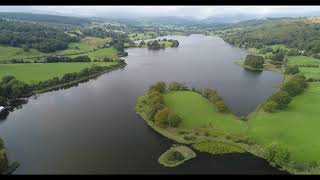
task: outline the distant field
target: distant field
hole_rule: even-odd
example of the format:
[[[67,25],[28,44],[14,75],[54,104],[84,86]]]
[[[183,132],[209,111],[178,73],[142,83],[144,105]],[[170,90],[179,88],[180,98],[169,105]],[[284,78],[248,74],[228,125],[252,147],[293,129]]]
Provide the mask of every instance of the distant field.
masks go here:
[[[78,53],[88,51],[90,51],[102,44],[111,41],[111,38],[102,39],[100,38],[88,37],[83,39],[82,38],[81,42],[75,43],[70,43],[68,49],[63,50],[50,53],[44,53],[34,49],[30,49],[30,51],[28,52],[24,52],[22,48],[5,46],[0,45],[0,61],[12,59],[21,59],[31,57],[55,55],[71,54]],[[97,56],[101,58],[102,54],[105,53],[107,57],[112,57],[110,56],[116,57],[116,53],[115,49],[107,48],[102,50],[98,50],[96,57]],[[90,56],[96,56],[91,54],[90,54]],[[115,54],[110,54],[110,53],[114,53]],[[84,55],[86,54],[81,54]]]
[[[111,47],[112,48],[105,48],[96,50],[98,51],[91,52],[84,54],[81,55],[85,55],[89,57],[91,57],[89,58],[93,60],[96,59],[102,59],[106,57],[110,58],[115,59],[118,57],[117,52],[117,50]],[[76,57],[77,55],[75,56],[69,56],[72,57]]]
[[[46,80],[56,76],[61,77],[63,74],[71,72],[78,72],[86,67],[89,67],[95,64],[102,66],[108,66],[114,64],[116,64],[116,62],[97,62],[79,63],[73,62],[75,63],[40,63],[18,64],[0,64],[0,78],[6,75],[12,75],[16,76],[17,79],[20,80],[30,83],[31,82],[37,82],[42,80]]]
[[[83,39],[82,38],[81,43],[82,43],[86,44],[92,47],[99,47],[99,46],[104,44],[107,43],[111,43],[112,39],[113,38],[105,38],[105,39],[93,37],[87,37]]]
[[[300,68],[300,72],[304,74],[307,79],[309,78],[320,79],[320,68],[310,68],[300,67],[299,70]]]
[[[301,56],[288,56],[288,65],[320,65],[320,61],[319,59],[311,58],[313,57]]]
[[[164,94],[164,99],[166,104],[183,119],[182,123],[178,127],[185,128],[193,128],[210,127],[223,131],[227,133],[232,133],[236,134],[240,133],[244,133],[247,129],[245,122],[238,120],[231,114],[225,114],[217,112],[215,107],[207,101],[207,100],[197,93],[188,91],[174,91],[176,92],[171,92]]]
[[[277,49],[284,49],[288,50],[290,49],[286,47],[286,46],[282,44],[279,44],[270,46],[275,52]]]
[[[129,34],[129,39],[133,41],[140,40],[145,40],[153,38],[153,35],[157,34],[155,33],[145,32],[147,33],[137,33]]]
[[[287,148],[291,154],[293,160],[297,162],[310,162],[315,161],[320,163],[320,134],[319,129],[320,123],[319,118],[320,96],[320,83],[309,83],[309,86],[303,94],[296,97],[294,99],[289,105],[287,110],[275,113],[267,113],[262,111],[255,112],[250,115],[248,123],[249,123],[249,135],[256,140],[258,144],[266,145],[273,142],[280,144]]]

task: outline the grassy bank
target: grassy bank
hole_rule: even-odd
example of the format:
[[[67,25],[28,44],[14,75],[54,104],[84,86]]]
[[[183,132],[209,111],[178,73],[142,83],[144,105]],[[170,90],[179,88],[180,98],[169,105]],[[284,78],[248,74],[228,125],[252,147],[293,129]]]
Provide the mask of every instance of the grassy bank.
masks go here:
[[[59,89],[65,87],[71,86],[75,84],[77,84],[81,82],[83,82],[92,78],[96,77],[105,73],[110,72],[112,71],[126,66],[126,64],[122,64],[124,65],[120,65],[116,67],[109,69],[103,71],[87,77],[79,79],[79,80],[74,81],[62,84],[55,86],[45,89],[37,91],[36,91],[29,95],[35,94],[38,94],[50,91],[57,89]]]
[[[245,65],[244,64],[244,60],[238,60],[240,61],[235,61],[234,63],[239,65],[244,68],[255,71],[274,71],[279,73],[283,73],[285,71],[283,70],[285,69],[281,68],[275,67],[277,66],[269,63],[265,63],[263,66],[263,69],[255,69],[249,66]]]
[[[265,145],[274,142],[285,146],[289,151],[293,160],[297,163],[304,164],[304,163],[308,164],[316,162],[320,164],[320,135],[317,128],[319,124],[318,109],[320,106],[320,83],[310,83],[309,86],[303,94],[296,97],[294,99],[289,105],[287,110],[274,113],[267,113],[260,110],[251,114],[250,114],[248,123],[249,127],[249,134],[258,144]]]
[[[34,82],[38,82],[42,80],[46,80],[55,77],[60,77],[64,75],[66,73],[74,72],[78,72],[83,69],[91,66],[94,64],[96,64],[100,66],[108,66],[116,64],[118,62],[74,62],[70,63],[37,63],[15,64],[1,64],[0,67],[0,78],[6,75],[13,75],[19,80],[29,83]]]
[[[44,53],[39,51],[35,49],[31,49],[28,51],[24,51],[22,48],[18,47],[12,47],[8,46],[0,45],[0,61],[15,59],[23,59],[28,58],[45,56],[62,55],[73,54],[92,51],[98,48],[102,45],[106,43],[110,43],[111,42],[111,38],[102,39],[100,38],[91,37],[87,37],[78,42],[69,44],[67,49],[48,53]],[[109,57],[114,56],[116,55],[115,50],[116,49],[110,48],[102,48],[104,49],[99,49],[98,51],[87,53],[89,54],[88,56],[93,58],[91,59],[98,59],[100,56],[100,54],[104,53],[104,56]],[[81,54],[84,55],[88,55],[86,54]],[[27,60],[30,61],[30,59]]]
[[[191,149],[185,146],[181,145],[173,145],[172,147],[165,152],[159,157],[158,162],[162,165],[166,167],[175,167],[187,161],[196,157],[196,153]]]

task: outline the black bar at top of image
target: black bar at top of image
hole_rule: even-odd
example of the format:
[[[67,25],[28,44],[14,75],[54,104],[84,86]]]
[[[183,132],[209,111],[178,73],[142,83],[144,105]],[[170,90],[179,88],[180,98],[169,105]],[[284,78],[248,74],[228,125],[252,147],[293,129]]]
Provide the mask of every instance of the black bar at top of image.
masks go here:
[[[0,5],[320,5],[320,0],[1,0]]]

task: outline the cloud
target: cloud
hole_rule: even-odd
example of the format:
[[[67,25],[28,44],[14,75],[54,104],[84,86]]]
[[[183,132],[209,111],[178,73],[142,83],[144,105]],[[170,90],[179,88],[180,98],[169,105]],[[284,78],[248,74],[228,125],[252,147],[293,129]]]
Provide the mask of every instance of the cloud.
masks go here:
[[[144,16],[169,16],[192,17],[199,19],[206,18],[212,16],[226,15],[239,14],[253,14],[259,16],[285,15],[295,16],[293,15],[301,16],[310,14],[310,12],[320,12],[320,6],[251,6],[0,6],[0,11],[5,12],[30,12],[37,13],[60,14],[79,16],[98,16],[102,17],[117,16],[129,17]]]

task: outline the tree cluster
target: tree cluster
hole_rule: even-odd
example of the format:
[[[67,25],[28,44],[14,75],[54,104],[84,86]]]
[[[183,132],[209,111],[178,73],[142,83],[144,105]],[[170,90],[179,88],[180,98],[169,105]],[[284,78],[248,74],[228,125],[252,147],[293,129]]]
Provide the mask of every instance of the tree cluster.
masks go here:
[[[268,99],[264,105],[263,108],[266,112],[270,112],[270,113],[285,109],[287,108],[289,103],[292,101],[292,97],[302,93],[307,86],[307,82],[306,78],[302,75],[296,73],[293,77],[282,85],[279,91],[278,91],[268,98]]]
[[[220,112],[224,113],[229,112],[229,108],[227,106],[224,102],[223,98],[220,96],[219,96],[217,91],[209,88],[203,91],[202,96],[206,98],[207,100],[215,105],[218,111],[219,112]]]
[[[49,56],[51,57],[47,57],[45,61],[46,63],[50,63],[65,62],[89,62],[92,60],[87,56],[78,56],[74,58],[69,57],[65,56]]]
[[[14,47],[22,47],[25,51],[29,51],[30,48],[34,48],[42,52],[53,52],[59,50],[67,49],[70,42],[76,42],[80,39],[76,36],[71,36],[67,34],[62,30],[58,28],[55,28],[34,23],[27,22],[11,21],[0,20],[0,44],[2,44]]]
[[[244,64],[245,65],[250,67],[254,69],[263,69],[264,60],[265,59],[261,56],[250,54],[248,54],[245,59]]]

